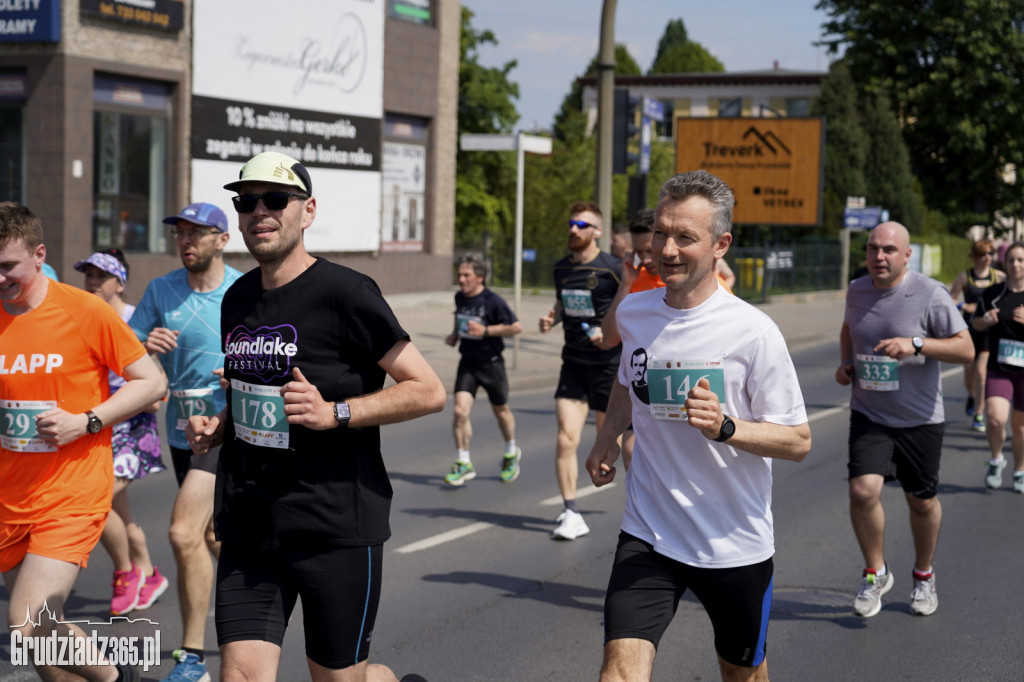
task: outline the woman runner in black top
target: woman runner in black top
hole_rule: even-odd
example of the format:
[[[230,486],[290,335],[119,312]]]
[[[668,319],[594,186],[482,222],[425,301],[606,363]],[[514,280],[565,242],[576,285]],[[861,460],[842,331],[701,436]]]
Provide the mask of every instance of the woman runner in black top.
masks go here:
[[[975,351],[975,361],[964,366],[964,381],[968,396],[965,408],[968,417],[973,417],[972,428],[977,431],[985,431],[985,423],[982,409],[985,399],[986,365],[988,361],[987,332],[975,330],[971,323],[977,304],[986,289],[1005,280],[1005,274],[992,266],[995,250],[993,243],[988,240],[979,240],[972,245],[970,253],[974,265],[958,275],[952,286],[951,295],[955,301],[963,294],[963,302],[957,304],[968,324]]]
[[[986,391],[986,429],[991,453],[985,483],[990,488],[999,488],[1002,483],[1002,471],[1006,464],[1002,451],[1005,440],[1005,427],[1009,415],[1015,463],[1013,486],[1015,491],[1024,493],[1024,242],[1015,242],[1006,252],[1007,279],[1005,283],[987,288],[978,304],[972,323],[974,329],[987,331],[989,346],[988,375]]]

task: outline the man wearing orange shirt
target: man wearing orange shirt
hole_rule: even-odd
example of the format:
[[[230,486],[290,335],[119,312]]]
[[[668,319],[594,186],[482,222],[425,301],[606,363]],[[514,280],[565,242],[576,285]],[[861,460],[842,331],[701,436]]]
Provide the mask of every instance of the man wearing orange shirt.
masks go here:
[[[46,253],[40,220],[25,207],[11,202],[0,203],[0,403],[0,569],[9,594],[8,619],[11,632],[18,631],[22,637],[44,637],[55,631],[58,637],[85,637],[79,627],[38,618],[45,605],[58,621],[64,621],[63,606],[79,572],[99,538],[111,505],[113,478],[110,426],[135,414],[162,397],[167,385],[155,365],[118,315],[98,297],[71,286],[52,281],[41,272]],[[138,671],[130,667],[114,666],[99,656],[100,665],[60,666],[63,670],[89,680],[138,680]],[[128,382],[112,396],[109,392],[108,371],[122,375]],[[67,679],[55,666],[38,666],[38,673],[45,679]]]

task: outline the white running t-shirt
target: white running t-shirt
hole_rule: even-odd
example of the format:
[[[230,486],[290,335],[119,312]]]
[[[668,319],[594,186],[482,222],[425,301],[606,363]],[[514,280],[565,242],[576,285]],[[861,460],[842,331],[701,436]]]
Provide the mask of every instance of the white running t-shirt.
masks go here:
[[[621,529],[652,544],[656,552],[691,566],[714,568],[744,566],[766,560],[774,554],[773,523],[771,510],[772,460],[709,440],[686,422],[682,407],[689,387],[706,375],[723,405],[723,413],[742,420],[793,426],[808,422],[794,366],[780,331],[768,316],[720,287],[710,298],[694,309],[680,310],[666,305],[664,288],[630,295],[621,303],[617,316],[623,347],[617,379],[629,389],[636,443],[627,479],[627,499]]]

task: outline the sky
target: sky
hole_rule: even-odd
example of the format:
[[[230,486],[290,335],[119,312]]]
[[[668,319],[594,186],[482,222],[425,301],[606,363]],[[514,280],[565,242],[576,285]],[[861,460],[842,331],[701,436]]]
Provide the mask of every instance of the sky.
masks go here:
[[[781,69],[804,71],[826,71],[831,60],[825,49],[811,44],[820,38],[826,15],[814,8],[818,0],[717,0],[692,4],[677,0],[618,0],[615,21],[615,41],[625,46],[644,72],[651,67],[658,41],[670,19],[683,19],[690,40],[701,44],[731,72],[771,69],[777,60]],[[482,47],[479,61],[486,66],[499,66],[515,58],[519,63],[509,76],[520,88],[518,129],[549,128],[574,79],[581,75],[598,49],[603,0],[463,0],[462,4],[473,12],[472,26],[477,30],[491,29],[499,44]]]

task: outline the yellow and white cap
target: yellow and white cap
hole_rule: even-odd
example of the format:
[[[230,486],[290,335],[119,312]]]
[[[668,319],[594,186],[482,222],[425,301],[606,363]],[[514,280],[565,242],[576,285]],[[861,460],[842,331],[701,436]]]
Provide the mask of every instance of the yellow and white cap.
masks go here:
[[[226,190],[237,191],[240,185],[246,182],[259,182],[272,183],[296,187],[308,195],[312,197],[312,183],[308,172],[300,162],[289,156],[278,152],[263,152],[249,160],[242,168],[239,174],[239,180],[225,185]]]

